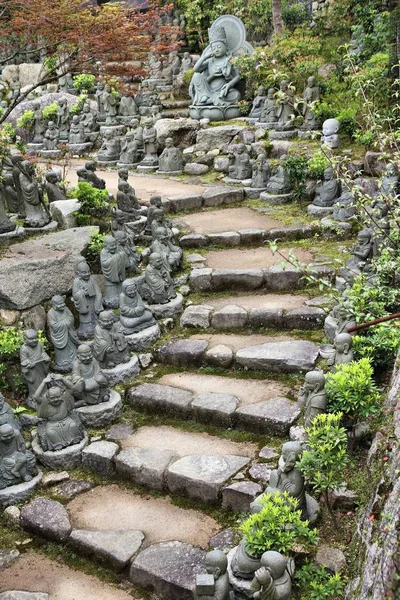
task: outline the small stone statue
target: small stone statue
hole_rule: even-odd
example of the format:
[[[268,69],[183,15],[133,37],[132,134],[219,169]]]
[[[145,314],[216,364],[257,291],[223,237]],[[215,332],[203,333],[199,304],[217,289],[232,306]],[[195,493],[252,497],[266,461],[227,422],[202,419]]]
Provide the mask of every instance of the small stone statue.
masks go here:
[[[141,260],[141,256],[140,256],[134,243],[133,234],[129,234],[126,230],[116,230],[113,234],[117,243],[118,251],[123,251],[126,256],[126,270],[134,274],[140,274],[141,272],[138,266]]]
[[[86,103],[82,109],[82,113],[80,118],[80,122],[83,128],[85,136],[85,141],[89,139],[91,134],[96,130],[97,126],[95,117],[91,111],[90,105]]]
[[[143,144],[138,141],[135,136],[135,132],[132,130],[126,133],[121,143],[121,151],[118,162],[121,164],[131,165],[135,165],[139,163],[143,153]]]
[[[254,600],[290,600],[292,589],[291,577],[288,571],[288,559],[278,552],[274,551],[266,551],[261,557],[261,567],[255,572],[254,577],[250,585],[253,595]]]
[[[313,103],[319,101],[320,97],[320,91],[318,86],[316,83],[315,77],[309,77],[306,88],[303,95],[303,99],[302,112],[304,121],[303,122],[302,129],[310,130],[314,130],[318,128],[318,125],[312,107]]]
[[[167,230],[163,227],[157,227],[155,230],[155,238],[151,245],[150,249],[151,253],[157,253],[162,257],[164,266],[168,270],[173,270],[180,267],[182,260],[182,249],[173,245],[169,239]]]
[[[344,303],[341,303],[334,306],[330,314],[326,317],[324,325],[324,329],[327,337],[333,340],[336,335],[340,333],[347,333],[349,329],[354,328],[357,324],[353,317],[349,316],[348,312]]]
[[[257,89],[257,94],[254,99],[252,105],[249,115],[249,118],[260,119],[265,100],[266,100],[265,92],[265,88],[261,85]]]
[[[310,427],[314,418],[320,414],[325,413],[327,409],[327,396],[324,388],[325,386],[325,377],[323,371],[314,371],[306,372],[304,385],[300,388],[298,400],[300,405],[305,407],[305,427],[306,429]]]
[[[55,201],[66,200],[65,189],[59,182],[57,172],[53,170],[46,171],[45,177],[46,179],[45,188],[47,195],[48,202],[50,203]]]
[[[231,178],[238,180],[243,180],[251,178],[252,172],[252,167],[249,155],[244,144],[238,144],[234,150],[230,154],[230,163],[228,171]]]
[[[381,184],[380,193],[390,197],[398,197],[399,193],[399,176],[396,167],[393,163],[389,163],[386,168]]]
[[[104,107],[102,100],[103,92],[104,94],[105,85],[103,81],[98,81],[96,85],[96,90],[95,95],[97,103],[98,111],[98,117],[99,121],[105,121],[106,115]]]
[[[26,160],[20,163],[20,174],[19,179],[23,201],[24,201],[25,215],[24,225],[28,227],[42,227],[46,225],[50,222],[50,218],[47,207],[44,202],[42,189],[36,178],[35,167],[30,161]]]
[[[115,314],[111,311],[103,311],[99,316],[99,320],[96,326],[93,347],[93,354],[98,361],[101,368],[109,369],[130,360],[130,355],[128,349],[127,343],[122,332],[120,323],[115,321]]]
[[[65,141],[69,139],[69,133],[70,113],[67,98],[63,96],[58,100],[57,119],[57,126],[59,130],[60,140]]]
[[[144,159],[141,161],[141,165],[150,166],[158,166],[157,145],[157,137],[152,118],[147,118],[143,130],[143,141],[145,153]]]
[[[118,184],[117,201],[118,210],[124,214],[126,222],[138,220],[141,217],[137,208],[138,203],[137,202],[136,196],[131,194],[131,190],[135,191],[134,190],[127,181],[120,180]]]
[[[135,118],[130,121],[129,126],[129,131],[132,135],[137,144],[138,149],[143,150],[143,128],[140,124],[138,119],[136,118]]]
[[[80,120],[79,115],[74,115],[71,122],[68,141],[69,144],[81,144],[85,143],[85,135],[83,125]]]
[[[89,178],[89,171],[84,167],[78,167],[76,170],[77,175],[78,179],[78,183],[81,182],[90,183]]]
[[[205,558],[205,566],[207,574],[197,574],[194,592],[194,600],[229,600],[230,591],[229,578],[227,570],[228,564],[227,558],[223,551],[219,550],[208,551]]]
[[[103,134],[103,141],[97,155],[98,162],[117,162],[119,159],[121,151],[120,143],[119,139],[113,136],[113,132],[109,129],[106,129]]]
[[[286,172],[284,165],[287,157],[284,154],[280,159],[280,164],[274,173],[270,178],[267,185],[267,192],[271,194],[278,195],[288,194],[291,190],[291,186],[288,174]]]
[[[25,218],[26,214],[25,205],[22,190],[20,178],[22,171],[22,167],[21,166],[24,161],[23,155],[16,154],[11,156],[12,170],[13,179],[15,188],[17,195],[19,207],[18,213],[21,218]]]
[[[118,171],[118,185],[121,183],[127,183],[129,187],[129,195],[132,208],[136,210],[142,210],[144,207],[141,206],[136,196],[134,188],[130,185],[128,180],[129,178],[129,172],[127,168],[120,168]]]
[[[105,115],[107,124],[112,124],[115,122],[117,113],[117,101],[116,97],[113,93],[110,85],[106,85],[104,90],[100,98],[100,100],[103,106],[103,111]]]
[[[348,190],[344,190],[341,195],[336,202],[334,208],[332,215],[332,219],[339,222],[347,222],[357,213],[357,209],[355,205],[354,200],[352,193]]]
[[[278,106],[277,108],[276,92],[276,88],[269,88],[261,110],[260,121],[264,123],[274,124],[278,121],[277,112]]]
[[[41,144],[43,141],[43,137],[45,129],[44,119],[42,113],[40,101],[36,101],[32,103],[32,109],[34,113],[34,133],[33,144]]]
[[[101,269],[105,279],[104,304],[108,308],[118,308],[119,304],[119,297],[122,287],[122,283],[126,277],[127,258],[124,250],[118,250],[117,242],[113,236],[106,236],[104,243],[104,247],[101,251],[100,258]]]
[[[24,342],[21,346],[20,351],[20,362],[22,375],[28,388],[27,404],[32,404],[32,400],[37,389],[45,377],[48,375],[49,369],[50,358],[44,350],[42,342],[39,341],[37,331],[33,329],[24,331]]]
[[[18,194],[16,189],[12,172],[6,171],[2,173],[3,181],[0,181],[0,193],[7,208],[9,213],[13,213],[18,214],[20,206]],[[3,219],[0,219],[2,221],[4,220],[4,216]]]
[[[72,292],[72,298],[76,309],[79,314],[79,327],[77,331],[79,338],[86,339],[93,337],[94,331],[98,316],[103,309],[103,300],[101,292],[94,278],[91,274],[89,265],[84,259],[76,265],[75,272],[76,276],[73,283]]]
[[[53,121],[49,121],[48,126],[45,132],[43,142],[43,149],[48,151],[52,151],[57,150],[57,146],[59,139],[59,131]]]
[[[72,368],[73,395],[75,399],[75,407],[95,405],[109,400],[110,396],[107,379],[101,370],[97,361],[93,356],[92,348],[85,344],[78,346],[77,357],[74,362]]]
[[[85,163],[85,168],[87,172],[87,180],[97,189],[106,189],[106,184],[104,180],[98,177],[96,173],[97,163],[96,161],[89,161]]]
[[[154,104],[150,106],[150,115],[154,124],[163,117],[160,111],[160,106],[156,104]]]
[[[135,279],[126,279],[122,285],[122,292],[120,296],[120,320],[123,332],[127,335],[141,331],[156,324],[156,322],[151,311],[146,308],[140,295],[137,288],[137,283]]]
[[[158,171],[168,173],[174,173],[178,174],[182,172],[183,166],[183,157],[182,152],[178,147],[174,147],[173,138],[166,138],[165,143],[165,147],[159,158],[159,167]]]
[[[41,448],[45,451],[58,451],[70,446],[77,444],[84,438],[85,432],[79,416],[74,409],[75,405],[72,394],[73,384],[67,379],[60,375],[49,374],[43,381],[36,392],[35,397],[37,408],[37,415],[42,421],[38,426],[38,436]]]
[[[251,187],[258,189],[265,189],[271,176],[270,167],[265,154],[261,153],[253,163],[252,168],[252,176]]]
[[[322,143],[327,145],[329,148],[334,149],[339,147],[339,137],[338,133],[340,128],[340,122],[336,119],[328,119],[324,121],[322,129],[323,133],[321,140]]]
[[[7,211],[5,199],[4,185],[0,180],[0,234],[6,233],[12,231],[16,230],[16,224],[10,220],[7,214]]]
[[[277,113],[278,121],[277,128],[285,130],[293,129],[293,121],[295,113],[294,104],[294,92],[290,89],[289,84],[285,79],[280,82],[280,89],[277,95]]]
[[[180,71],[181,73],[185,73],[186,72],[192,68],[192,60],[190,56],[189,52],[184,52],[181,63]]]
[[[337,199],[340,197],[340,184],[339,180],[335,179],[334,175],[334,171],[332,167],[329,167],[325,169],[323,177],[323,182],[319,183],[316,188],[315,197],[313,204],[320,207],[332,207]]]
[[[150,199],[150,203],[147,214],[147,220],[145,230],[145,235],[152,235],[152,224],[154,217],[154,213],[157,209],[162,211],[162,200],[161,196],[152,196]]]
[[[8,487],[31,481],[33,476],[37,475],[36,460],[31,452],[26,450],[25,442],[22,435],[19,430],[8,423],[5,423],[0,426],[0,489],[4,489]]]
[[[152,253],[149,258],[149,263],[145,270],[145,281],[142,287],[141,292],[143,299],[151,304],[165,304],[176,297],[173,285],[173,281],[168,270],[164,266],[162,256],[156,253]]]
[[[346,262],[345,267],[341,271],[344,278],[349,281],[354,280],[354,277],[362,273],[365,268],[371,261],[373,257],[373,249],[374,243],[372,230],[365,228],[358,233],[357,242],[351,250],[352,258]]]
[[[72,363],[76,356],[76,350],[79,343],[76,331],[74,327],[74,317],[70,310],[66,307],[64,298],[60,295],[54,295],[51,300],[51,308],[47,314],[47,319],[49,331],[49,336],[55,350],[55,363],[54,367],[57,371],[66,372],[71,371]]]
[[[340,333],[335,336],[334,343],[334,349],[335,351],[333,355],[327,362],[328,366],[333,366],[335,367],[341,364],[349,363],[353,361],[353,340],[351,334],[347,333]]]
[[[135,100],[133,96],[122,96],[120,101],[119,108],[119,115],[123,117],[128,117],[133,116],[138,114],[138,109]]]
[[[14,415],[13,409],[11,407],[6,401],[3,395],[0,392],[0,426],[7,424],[11,425],[15,429],[19,430],[20,426],[16,419]]]

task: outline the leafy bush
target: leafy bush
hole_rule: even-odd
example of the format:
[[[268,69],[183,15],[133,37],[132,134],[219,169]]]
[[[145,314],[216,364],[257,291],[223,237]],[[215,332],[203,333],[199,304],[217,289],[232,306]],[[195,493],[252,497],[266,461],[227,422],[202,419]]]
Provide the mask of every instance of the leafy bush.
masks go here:
[[[100,272],[100,253],[104,246],[104,239],[106,234],[96,233],[91,235],[90,242],[86,251],[86,259],[90,266],[93,272],[97,273]]]
[[[19,361],[19,350],[23,342],[23,331],[14,327],[8,327],[0,330],[0,389],[9,391],[15,398],[25,395],[25,385],[21,373]],[[47,347],[47,341],[42,331],[38,330],[39,340]]]
[[[304,196],[306,188],[307,168],[307,158],[302,156],[288,156],[284,163],[284,169],[289,177],[295,199],[300,199]]]
[[[84,215],[88,215],[101,218],[108,214],[109,210],[108,194],[107,190],[99,190],[95,188],[89,183],[83,182],[79,182],[77,187],[74,191],[74,196],[78,199],[81,204],[81,207],[78,214]]]
[[[74,76],[73,86],[80,94],[83,93],[89,94],[93,92],[95,88],[96,77],[91,74],[86,74],[85,73]]]
[[[282,494],[264,494],[260,500],[262,507],[260,512],[251,515],[240,525],[240,531],[245,537],[245,549],[250,556],[259,557],[266,551],[275,550],[285,554],[295,552],[295,547],[300,545],[307,549],[318,543],[317,529],[310,529],[308,521],[301,521],[301,511],[297,509],[298,501],[286,492]]]
[[[48,122],[51,121],[55,121],[57,117],[58,105],[57,103],[52,103],[42,109],[42,115],[44,119]]]
[[[387,265],[382,265],[382,271],[378,281],[374,282],[374,285],[369,285],[364,276],[357,276],[351,288],[346,291],[346,305],[358,324],[399,311],[400,307],[400,291],[399,286],[388,284],[380,280],[385,278]],[[392,276],[395,271],[392,270]],[[396,268],[399,268],[397,263]]]
[[[355,109],[346,109],[341,110],[337,116],[338,121],[339,120],[342,132],[347,133],[351,137],[355,133],[359,126],[356,120],[356,116],[357,112]]]
[[[318,566],[312,563],[307,563],[295,572],[295,580],[301,584],[303,595],[304,593],[313,600],[334,600],[343,596],[345,585],[345,581],[343,581],[340,573],[332,573],[322,566]]]
[[[34,111],[30,110],[26,110],[19,118],[17,121],[17,126],[18,128],[27,129],[29,130],[33,127],[35,119]]]
[[[2,130],[8,140],[8,143],[12,143],[15,141],[16,137],[16,132],[12,124],[7,122],[2,124]]]
[[[346,429],[340,425],[342,413],[333,414],[320,414],[313,419],[311,427],[306,430],[308,436],[307,447],[297,464],[306,481],[318,495],[323,494],[329,510],[333,514],[329,501],[329,491],[338,487],[343,480],[345,470],[348,464],[347,447],[347,438]]]
[[[82,93],[77,98],[77,100],[75,104],[71,106],[70,111],[70,113],[71,117],[78,114],[79,115],[82,111],[85,104],[88,98],[86,94]]]
[[[353,346],[356,359],[366,358],[369,359],[375,371],[383,371],[392,367],[400,345],[400,323],[383,323],[366,331],[365,335],[361,330],[360,335],[353,336]]]
[[[331,166],[330,162],[326,155],[321,150],[317,150],[314,154],[307,162],[307,175],[312,179],[322,179],[325,169]]]
[[[0,360],[9,360],[18,357],[18,353],[19,349],[23,342],[23,331],[14,327],[7,327],[7,328],[0,330]]]

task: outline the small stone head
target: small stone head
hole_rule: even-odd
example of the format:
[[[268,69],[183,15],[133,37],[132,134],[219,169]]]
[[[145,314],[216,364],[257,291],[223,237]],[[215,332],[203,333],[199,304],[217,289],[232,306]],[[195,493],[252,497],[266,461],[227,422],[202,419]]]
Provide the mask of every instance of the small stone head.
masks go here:
[[[118,245],[125,246],[128,240],[128,236],[126,232],[124,231],[116,231],[115,234],[115,239]]]
[[[76,276],[80,279],[84,281],[89,281],[91,274],[90,268],[87,262],[85,261],[81,261],[76,265],[75,272]]]
[[[67,103],[67,98],[64,96],[63,95],[60,99],[59,97],[58,104],[60,107],[64,107]]]
[[[88,179],[88,173],[86,168],[85,167],[81,167],[77,169],[77,171],[78,179],[87,181]]]
[[[56,172],[52,170],[50,170],[46,172],[45,176],[47,181],[52,184],[56,184],[58,180],[58,176]],[[50,123],[49,124],[50,126]]]
[[[360,245],[364,245],[370,243],[372,236],[372,232],[368,229],[364,228],[359,232],[357,236],[357,240]]]
[[[257,162],[261,165],[265,164],[266,162],[266,155],[264,153],[260,153],[257,157]]]
[[[220,550],[214,550],[207,553],[205,559],[205,567],[208,574],[213,575],[215,580],[216,580],[227,572],[227,567],[228,565],[227,558],[224,552]]]
[[[138,290],[137,289],[137,282],[133,279],[128,279],[124,281],[122,285],[122,289],[126,296],[130,298],[135,298],[137,294]]]
[[[128,169],[124,168],[122,168],[118,170],[118,174],[119,178],[124,180],[125,181],[129,180],[128,179],[129,174]]]
[[[85,163],[85,169],[91,171],[95,171],[97,167],[97,162],[95,161],[89,161]]]
[[[100,81],[98,81],[96,86],[98,91],[103,91],[105,87],[105,86],[104,82]]]
[[[236,148],[236,150],[237,154],[241,155],[242,154],[245,152],[246,148],[244,144],[238,144]]]
[[[266,551],[261,557],[261,566],[268,570],[273,580],[281,578],[284,574],[286,569],[287,563],[287,559],[283,555],[276,551]]]
[[[49,403],[53,406],[58,406],[61,404],[62,400],[62,393],[61,388],[56,386],[53,386],[48,389],[48,397]]]
[[[54,129],[55,127],[55,123],[53,121],[49,121],[48,126],[49,129]]]
[[[351,334],[345,333],[340,333],[335,336],[334,343],[335,350],[340,354],[348,354],[352,347],[353,342]]]
[[[118,185],[118,190],[125,193],[129,192],[130,186],[128,182],[126,181],[121,181]]]
[[[173,139],[174,138],[166,138],[165,141],[165,145],[168,149],[169,148],[173,147],[174,144]]]
[[[319,392],[324,388],[325,384],[325,377],[323,371],[313,370],[315,371],[310,371],[306,373],[304,386],[308,391],[315,392]]]
[[[275,88],[269,88],[267,94],[267,95],[269,99],[273,99],[275,98],[275,94],[276,92]]]
[[[289,89],[288,88],[289,85],[287,80],[282,80],[280,83],[280,90],[285,92]]]
[[[314,76],[310,76],[308,79],[307,84],[309,88],[311,88],[315,87],[316,83],[315,77]]]
[[[303,448],[299,442],[288,442],[283,444],[281,453],[284,464],[282,470],[286,473],[292,470],[295,466],[296,462],[303,452]]]
[[[113,136],[112,131],[110,129],[106,129],[103,134],[103,136],[106,140],[110,140]]]
[[[131,120],[129,125],[133,128],[137,128],[139,125],[139,120],[136,118],[135,118]]]
[[[78,125],[80,121],[80,119],[79,115],[74,115],[72,118],[72,124],[74,125]]]
[[[87,113],[86,114],[90,112],[90,108],[89,104],[84,104],[82,109],[83,113]]]
[[[149,258],[149,264],[157,269],[161,269],[162,267],[162,258],[160,254],[158,253],[152,253]]]
[[[65,302],[65,298],[60,295],[56,295],[51,298],[51,304],[53,309],[58,312],[63,312],[66,307]]]
[[[184,52],[183,58],[185,59],[189,59],[190,57],[190,56],[189,52]]]
[[[161,208],[162,204],[161,196],[152,196],[150,199],[150,204],[157,207],[157,208]]]
[[[104,329],[109,330],[111,329],[114,323],[114,313],[110,310],[106,311],[102,311],[99,315],[99,323],[100,327]]]
[[[257,95],[262,96],[266,93],[265,92],[264,86],[260,85],[258,88],[257,93]]]
[[[322,129],[323,129],[323,135],[325,136],[329,136],[337,134],[340,128],[340,122],[336,119],[326,119],[328,120],[324,121]]]
[[[22,171],[23,171],[29,175],[33,175],[35,171],[34,165],[28,160],[23,160],[20,166]]]
[[[90,346],[86,344],[81,344],[77,349],[77,356],[80,362],[84,364],[90,364],[90,361],[91,363],[93,357],[92,350]]]
[[[15,433],[14,428],[9,424],[7,423],[0,426],[0,441],[8,443],[9,442],[11,442],[15,435]]]
[[[105,249],[111,254],[115,254],[117,251],[117,243],[116,239],[112,236],[109,235],[105,237],[104,242]]]
[[[32,329],[27,329],[29,330],[24,331],[23,335],[25,344],[30,347],[36,347],[38,344],[38,334],[36,330]]]
[[[324,176],[323,176],[325,181],[329,181],[333,179],[334,177],[334,171],[332,167],[329,167],[324,170]]]
[[[162,242],[167,241],[165,240],[169,237],[168,236],[166,229],[162,227],[160,227],[155,230],[155,237]]]

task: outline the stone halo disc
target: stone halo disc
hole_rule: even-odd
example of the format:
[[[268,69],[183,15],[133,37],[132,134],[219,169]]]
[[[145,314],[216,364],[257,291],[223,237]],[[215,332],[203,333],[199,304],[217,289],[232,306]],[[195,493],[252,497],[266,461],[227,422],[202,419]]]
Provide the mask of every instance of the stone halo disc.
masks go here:
[[[241,48],[244,44],[246,40],[246,30],[244,25],[242,21],[238,18],[232,15],[222,15],[215,20],[210,27],[217,25],[224,27],[227,37],[228,51],[232,54]]]

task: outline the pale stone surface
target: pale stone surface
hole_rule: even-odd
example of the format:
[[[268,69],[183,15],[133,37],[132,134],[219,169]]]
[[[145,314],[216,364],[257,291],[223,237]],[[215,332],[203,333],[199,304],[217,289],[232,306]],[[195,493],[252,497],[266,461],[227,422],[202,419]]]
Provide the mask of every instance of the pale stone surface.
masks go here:
[[[48,600],[49,598],[48,593],[34,592],[30,592],[14,590],[0,593],[0,600]]]
[[[211,282],[212,270],[211,268],[198,268],[192,270],[190,276],[190,284],[191,288],[195,291],[199,291],[203,292],[206,291],[210,291],[212,288]]]
[[[289,246],[280,247],[283,257],[277,254],[273,254],[268,246],[244,249],[230,249],[214,251],[208,251],[206,255],[208,267],[214,269],[229,269],[233,270],[238,269],[241,271],[256,269],[261,269],[265,270],[274,265],[280,267],[281,263],[286,261],[285,270],[290,269],[294,269],[287,260],[290,250]],[[312,261],[314,255],[311,251],[300,248],[296,248],[295,253],[297,259],[301,262],[308,263]]]
[[[37,498],[22,508],[21,515],[21,527],[28,531],[50,540],[62,542],[68,538],[71,532],[71,525],[67,511],[59,502],[44,498]]]
[[[199,129],[199,121],[188,118],[171,119],[167,118],[157,119],[154,126],[157,133],[157,142],[163,147],[165,144],[165,139],[171,137],[174,141],[174,145],[179,147],[182,149],[186,148],[196,141],[196,133]]]
[[[242,328],[246,325],[248,317],[247,311],[239,306],[231,304],[216,310],[213,314],[211,318],[211,326],[216,329],[238,329]]]
[[[274,449],[267,446],[266,446],[261,449],[259,453],[259,457],[265,459],[274,459],[278,457],[279,455]]]
[[[344,553],[340,549],[329,546],[324,544],[318,548],[318,551],[315,558],[315,562],[320,565],[326,568],[335,573],[342,571],[346,566],[346,559]]]
[[[187,194],[182,196],[172,197],[168,198],[172,212],[180,212],[186,210],[193,210],[201,208],[203,200],[201,194]]]
[[[250,511],[250,504],[255,498],[258,495],[262,492],[261,486],[257,483],[249,481],[241,481],[233,483],[222,490],[222,504],[223,508],[230,509],[239,512],[246,512]]]
[[[227,345],[219,344],[208,350],[205,354],[205,361],[209,364],[216,366],[223,367],[229,367],[233,360],[233,352],[231,348]]]
[[[207,188],[203,193],[203,203],[205,207],[218,206],[224,204],[228,204],[241,201],[244,199],[244,193],[243,189],[239,188],[235,188],[227,186],[219,186],[217,187]]]
[[[217,501],[222,485],[249,462],[249,459],[241,456],[223,455],[189,455],[174,462],[168,469],[167,480],[169,490],[173,493],[178,493],[187,495],[191,498],[213,503]]]
[[[226,231],[219,233],[209,233],[207,237],[210,244],[214,246],[231,247],[236,247],[240,245],[240,236],[238,232],[232,231]]]
[[[151,347],[160,336],[161,334],[160,329],[157,323],[139,332],[124,336],[131,351],[140,352],[147,349]]]
[[[62,200],[51,202],[49,205],[50,213],[54,221],[56,221],[61,229],[67,229],[76,227],[76,219],[73,213],[79,210],[81,206],[81,204],[78,200],[74,199],[68,199],[66,200]]]
[[[214,536],[209,540],[209,546],[214,549],[219,549],[226,553],[235,545],[235,532],[231,528],[227,528]]]
[[[212,289],[215,291],[223,291],[232,290],[249,291],[262,287],[264,280],[264,273],[262,269],[245,269],[215,268],[212,272],[211,279]]]
[[[32,478],[32,480],[28,482],[24,482],[13,486],[8,487],[0,491],[0,505],[4,507],[12,505],[17,504],[28,499],[34,492],[42,477],[42,473],[39,469],[38,475]]]
[[[260,328],[260,327],[271,328],[281,328],[283,324],[283,310],[278,307],[261,307],[259,308],[255,307],[250,310],[249,317],[249,323],[251,327]]]
[[[181,293],[177,293],[176,297],[172,299],[168,302],[164,304],[158,304],[148,305],[149,309],[153,312],[154,317],[158,319],[167,318],[169,317],[174,318],[183,311],[183,297]]]
[[[107,440],[116,441],[122,440],[128,437],[133,434],[133,429],[130,425],[126,424],[115,424],[106,432],[105,436]]]
[[[111,369],[103,369],[103,372],[107,379],[110,386],[112,386],[130,379],[132,379],[139,374],[140,370],[139,363],[137,356],[133,355],[128,363],[122,363]]]
[[[176,411],[184,414],[188,412],[189,406],[193,399],[193,393],[177,388],[165,385],[151,384],[146,383],[130,389],[127,396],[127,400],[130,405],[134,407],[136,406],[147,410],[168,411]]]
[[[257,433],[265,433],[274,435],[281,434],[287,434],[291,426],[298,418],[301,412],[297,403],[291,401],[286,398],[275,398],[261,402],[242,406],[236,411],[235,418],[238,425]]]
[[[230,427],[232,424],[232,417],[240,401],[233,395],[208,392],[207,393],[199,394],[196,399],[192,402],[191,406],[197,419],[203,422],[216,424],[223,427]]]
[[[19,526],[20,524],[20,516],[21,512],[19,508],[16,506],[9,506],[4,509],[4,517],[6,522],[14,526]],[[1,566],[0,569],[1,571]]]
[[[122,570],[138,552],[144,540],[144,534],[140,531],[95,531],[74,529],[70,535],[69,542],[77,549],[85,554],[94,555],[94,557],[108,564],[114,569],[118,571]]]
[[[212,311],[212,307],[208,305],[192,305],[187,307],[181,317],[180,322],[180,327],[192,327],[206,329],[210,326],[210,315]]]
[[[95,486],[92,482],[85,480],[78,480],[72,479],[57,487],[54,491],[58,497],[64,500],[72,500],[76,496],[87,492]]]
[[[189,366],[199,366],[202,362],[204,354],[208,347],[208,343],[201,340],[183,339],[167,343],[160,347],[157,352],[159,360],[163,363],[181,367]]]
[[[200,234],[196,234],[188,234],[181,237],[179,241],[182,248],[201,248],[207,246],[208,242],[208,238],[204,235]]]
[[[304,371],[313,370],[318,356],[319,350],[318,346],[312,342],[297,340],[292,341],[287,341],[267,343],[242,349],[237,352],[235,359],[238,364],[245,367],[259,369],[267,369],[286,372]]]
[[[185,174],[189,175],[198,176],[202,175],[208,172],[209,168],[208,166],[203,164],[197,163],[189,163],[185,165],[184,170]]]
[[[120,394],[111,389],[110,394],[110,398],[107,402],[103,402],[95,405],[89,405],[78,408],[76,410],[79,415],[82,422],[86,427],[103,427],[109,425],[118,419],[122,413],[122,402]]]
[[[305,442],[306,441],[306,437],[305,428],[302,426],[291,426],[289,432],[289,437],[291,441],[301,442]]]
[[[161,491],[165,485],[165,472],[169,465],[177,458],[175,453],[169,450],[163,450],[143,448],[125,448],[115,459],[115,464],[117,473],[140,485]]]
[[[209,151],[217,148],[222,152],[226,152],[236,135],[240,133],[246,126],[234,125],[229,124],[227,125],[217,126],[199,130],[196,137],[196,151],[208,152]]]
[[[18,559],[20,554],[18,550],[4,550],[0,549],[0,571],[2,571],[7,567],[8,567],[12,564]]]
[[[54,470],[61,469],[65,470],[75,468],[81,464],[81,459],[82,451],[88,443],[88,437],[86,431],[84,438],[78,443],[57,451],[43,451],[40,445],[37,437],[34,437],[32,441],[32,449],[38,461],[43,464],[46,468]]]
[[[115,443],[110,441],[97,441],[88,445],[82,452],[82,465],[86,468],[106,476],[110,476],[114,474],[115,470],[114,463],[114,459],[119,450],[119,446]]]
[[[70,479],[70,474],[66,471],[60,471],[62,472],[53,473],[49,473],[43,476],[41,483],[43,487],[47,487],[55,485],[61,483]]]
[[[317,329],[322,327],[326,314],[326,312],[321,308],[317,307],[303,306],[287,312],[284,317],[284,324],[287,329]]]

